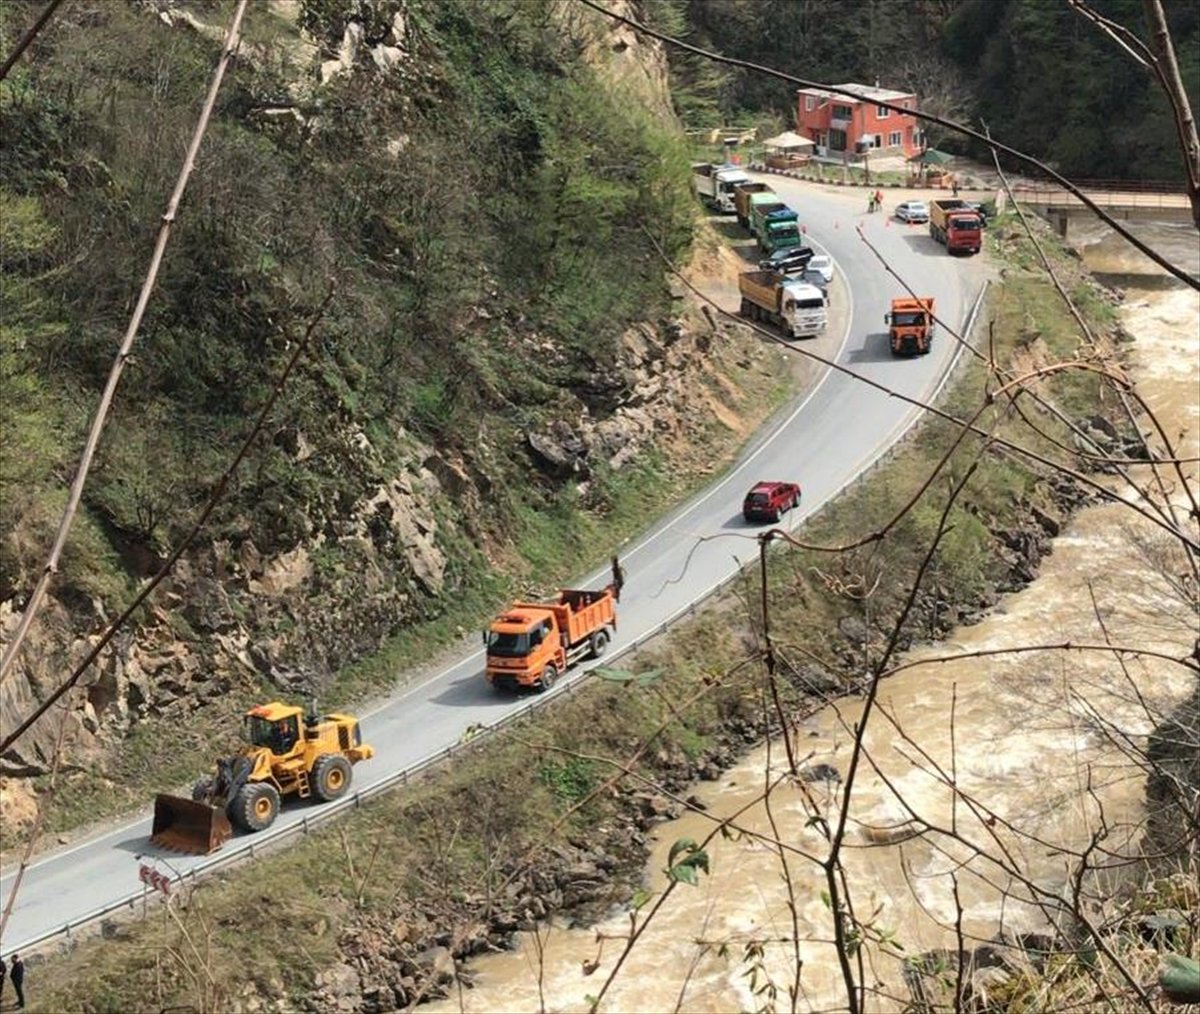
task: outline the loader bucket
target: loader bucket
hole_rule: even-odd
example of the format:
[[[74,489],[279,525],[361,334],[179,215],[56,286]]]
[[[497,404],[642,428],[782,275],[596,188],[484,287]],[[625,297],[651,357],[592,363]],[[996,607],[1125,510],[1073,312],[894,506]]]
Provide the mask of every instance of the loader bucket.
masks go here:
[[[159,794],[155,800],[154,817],[150,841],[160,847],[186,853],[202,855],[216,851],[232,834],[231,825],[223,809],[214,808],[209,804],[166,794]]]

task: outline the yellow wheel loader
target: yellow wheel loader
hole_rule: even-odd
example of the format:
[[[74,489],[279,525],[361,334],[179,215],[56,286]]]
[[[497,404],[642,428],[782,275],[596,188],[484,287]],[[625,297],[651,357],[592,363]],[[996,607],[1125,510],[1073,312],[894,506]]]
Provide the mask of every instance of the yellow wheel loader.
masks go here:
[[[273,824],[285,795],[331,801],[344,795],[352,782],[352,765],[373,756],[375,749],[362,743],[358,719],[342,713],[319,716],[311,706],[306,713],[299,707],[275,702],[250,708],[244,717],[245,746],[240,754],[217,760],[215,773],[197,781],[190,799],[164,794],[156,796],[151,841],[162,847],[201,855],[216,851],[230,837],[234,826],[246,831],[261,831]]]

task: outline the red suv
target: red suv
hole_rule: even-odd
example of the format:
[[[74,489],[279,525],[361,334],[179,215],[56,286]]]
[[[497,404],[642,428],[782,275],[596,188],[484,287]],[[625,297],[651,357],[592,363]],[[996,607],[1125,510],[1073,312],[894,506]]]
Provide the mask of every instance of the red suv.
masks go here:
[[[782,482],[760,482],[754,486],[746,496],[743,505],[743,515],[746,521],[761,521],[778,522],[782,514],[798,505],[802,496],[800,486],[794,483]]]

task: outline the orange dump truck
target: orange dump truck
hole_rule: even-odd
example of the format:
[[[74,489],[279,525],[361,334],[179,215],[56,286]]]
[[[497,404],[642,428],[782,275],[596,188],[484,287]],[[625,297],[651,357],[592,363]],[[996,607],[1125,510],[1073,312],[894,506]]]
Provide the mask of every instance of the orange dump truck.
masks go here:
[[[484,633],[486,649],[486,679],[496,690],[504,690],[530,687],[540,692],[548,690],[567,669],[583,658],[602,656],[616,627],[616,607],[623,582],[623,573],[617,558],[612,558],[612,582],[601,590],[563,590],[550,602],[515,602],[496,618]]]
[[[896,355],[926,355],[930,350],[936,325],[934,313],[934,299],[930,297],[918,299],[905,297],[893,299],[890,312],[885,315],[884,321],[889,327],[889,337],[891,352]]]

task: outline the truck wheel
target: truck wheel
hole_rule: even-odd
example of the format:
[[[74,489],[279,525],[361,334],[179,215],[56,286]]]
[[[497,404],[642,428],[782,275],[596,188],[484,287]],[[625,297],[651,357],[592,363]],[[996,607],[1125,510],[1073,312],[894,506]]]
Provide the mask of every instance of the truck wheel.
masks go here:
[[[313,791],[319,800],[327,802],[340,798],[349,788],[352,778],[352,768],[350,762],[341,754],[329,754],[319,758],[314,765],[312,772]]]
[[[601,630],[592,635],[590,649],[593,658],[599,658],[603,656],[607,649],[609,637],[608,631]]]
[[[235,825],[244,830],[255,832],[265,830],[273,823],[279,811],[280,805],[279,793],[271,784],[264,782],[255,782],[244,785],[238,792],[229,810],[228,816]]]
[[[551,689],[557,680],[558,674],[557,668],[552,663],[544,669],[536,688],[540,692],[545,692]]]

